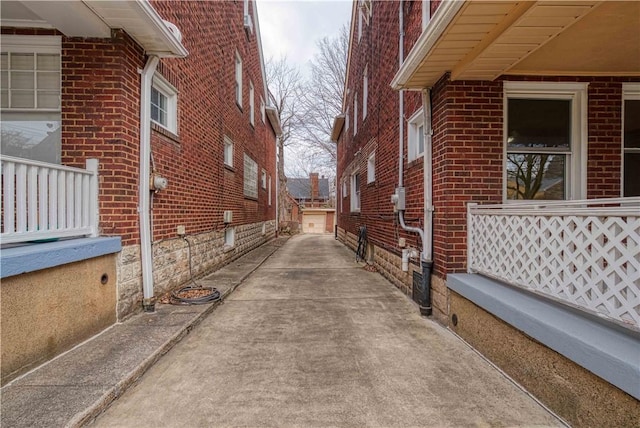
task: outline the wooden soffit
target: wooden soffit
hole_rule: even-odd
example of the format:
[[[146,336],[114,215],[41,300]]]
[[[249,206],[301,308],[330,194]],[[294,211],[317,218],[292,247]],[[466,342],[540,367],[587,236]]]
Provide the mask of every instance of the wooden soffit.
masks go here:
[[[472,0],[455,9],[444,7],[441,16],[436,13],[431,23],[440,27],[441,31],[430,31],[429,26],[420,37],[393,81],[394,88],[416,89],[430,87],[446,72],[451,72],[451,80],[493,80],[504,74],[539,75],[640,76],[640,1],[604,1],[586,0],[564,1],[494,1]]]

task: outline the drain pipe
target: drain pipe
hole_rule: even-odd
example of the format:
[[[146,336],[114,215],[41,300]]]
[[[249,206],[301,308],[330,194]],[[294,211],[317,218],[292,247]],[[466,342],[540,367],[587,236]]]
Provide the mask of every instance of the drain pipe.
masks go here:
[[[421,315],[432,315],[431,296],[431,275],[433,266],[432,253],[432,220],[431,157],[431,108],[429,98],[425,104],[426,97],[424,90],[422,99],[424,108],[425,124],[424,128],[425,132],[425,142],[429,141],[428,150],[425,143],[425,151],[423,156],[424,194],[424,221],[425,229],[405,225],[404,216],[404,205],[397,211],[401,229],[419,234],[422,242],[422,250],[420,257],[422,272],[422,296],[419,303]],[[400,89],[399,94],[399,165],[398,188],[396,195],[400,193],[400,188],[404,194],[403,183],[404,132],[404,90]],[[404,23],[403,0],[399,1],[399,69],[404,64]]]
[[[422,262],[422,277],[425,305],[419,309],[423,315],[432,315],[431,294],[431,279],[433,267],[433,199],[432,186],[433,182],[432,169],[432,118],[431,89],[424,89],[422,92],[422,98],[424,121],[423,131],[425,144],[423,157],[424,197],[424,232]]]
[[[149,182],[151,174],[150,167],[151,150],[150,141],[151,128],[150,123],[150,103],[152,79],[160,59],[153,55],[148,58],[145,68],[141,71],[140,110],[140,161],[139,184],[139,208],[140,235],[143,293],[143,308],[145,312],[154,312],[155,308],[153,276],[153,266],[151,242],[150,199],[150,191]]]

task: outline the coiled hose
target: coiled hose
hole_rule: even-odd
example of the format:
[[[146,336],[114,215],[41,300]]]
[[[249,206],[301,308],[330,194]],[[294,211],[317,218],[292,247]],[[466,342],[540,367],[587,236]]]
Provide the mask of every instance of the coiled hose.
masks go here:
[[[176,305],[194,305],[210,303],[221,299],[221,293],[214,287],[204,287],[196,283],[193,277],[191,257],[191,248],[190,243],[186,237],[182,237],[187,243],[188,249],[189,271],[191,284],[180,288],[171,292],[170,303]],[[194,294],[194,297],[190,297],[182,296],[185,294]]]

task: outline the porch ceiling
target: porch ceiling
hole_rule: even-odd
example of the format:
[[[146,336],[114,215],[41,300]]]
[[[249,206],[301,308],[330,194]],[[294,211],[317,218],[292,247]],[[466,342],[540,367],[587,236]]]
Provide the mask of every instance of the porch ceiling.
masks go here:
[[[640,1],[606,1],[586,0],[564,1],[476,1],[457,3],[445,1],[408,56],[405,62],[392,81],[394,89],[417,89],[432,86],[446,72],[451,72],[451,80],[493,80],[504,74],[565,75],[611,75],[640,76]]]
[[[98,0],[68,1],[22,1],[2,0],[2,26],[47,28],[55,28],[67,36],[74,37],[85,37],[108,38],[111,34],[111,29],[123,29],[149,53],[161,56],[186,56],[187,52],[180,40],[180,36],[170,28],[171,24],[166,23],[146,0],[130,1],[102,1]]]

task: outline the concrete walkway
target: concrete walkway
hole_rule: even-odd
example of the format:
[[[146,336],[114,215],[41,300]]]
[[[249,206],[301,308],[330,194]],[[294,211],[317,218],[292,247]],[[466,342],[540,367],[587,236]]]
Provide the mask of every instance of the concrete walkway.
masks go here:
[[[156,305],[155,313],[140,313],[116,325],[55,359],[0,389],[1,408],[0,427],[45,427],[80,426],[92,420],[117,398],[164,354],[218,306],[218,302],[204,305],[190,306]],[[286,241],[277,238],[220,269],[198,283],[204,286],[213,286],[219,289],[224,299]]]
[[[443,327],[419,316],[417,307],[379,275],[365,271],[354,262],[354,255],[331,236],[302,235],[292,238],[263,264],[221,305],[147,372],[144,377],[94,422],[96,426],[140,427],[281,426],[382,426],[386,427],[433,426],[561,426],[561,423]]]

